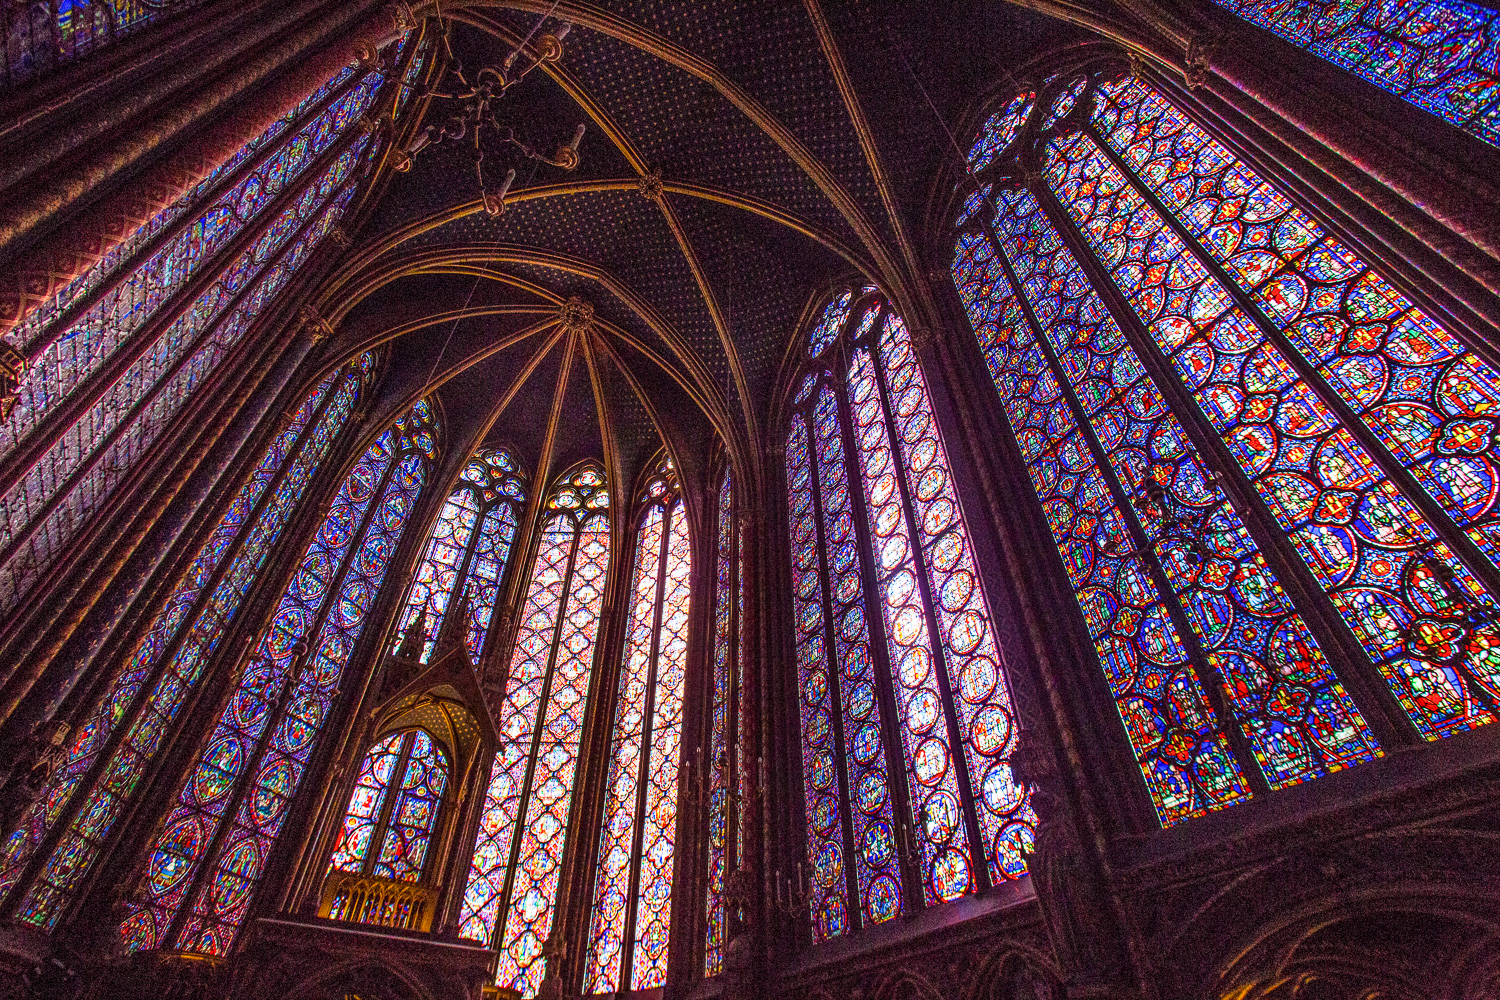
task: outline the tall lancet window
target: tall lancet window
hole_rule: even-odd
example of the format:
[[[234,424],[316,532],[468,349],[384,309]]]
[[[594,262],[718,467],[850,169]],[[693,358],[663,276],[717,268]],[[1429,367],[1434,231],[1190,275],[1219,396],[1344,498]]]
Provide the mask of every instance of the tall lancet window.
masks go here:
[[[794,400],[786,453],[814,938],[823,940],[1021,877],[1036,825],[1027,790],[1014,780],[1007,760],[1018,736],[1004,666],[925,382],[904,322],[872,288],[857,298],[846,292],[830,302],[810,336],[808,368]]]
[[[585,992],[594,994],[654,988],[665,984],[669,938],[683,701],[692,561],[692,549],[685,510],[671,460],[665,458],[642,490],[629,620],[621,667],[593,907]]]
[[[1500,706],[1500,607],[1496,603],[1500,484],[1492,412],[1500,396],[1500,377],[1484,346],[1429,316],[1337,235],[1142,80],[1106,76],[1062,79],[1018,96],[989,122],[971,160],[982,187],[965,205],[954,273],[1162,824],[1169,824],[1370,760],[1389,745],[1441,737],[1491,722]]]
[[[351,65],[218,168],[185,197],[163,210],[6,334],[7,345],[26,360],[13,407],[0,423],[0,614],[11,609],[67,549],[70,540],[107,508],[115,489],[171,426],[196,387],[212,379],[224,360],[239,353],[251,325],[341,218],[379,153],[380,141],[356,123],[376,105],[386,78]]]
[[[25,923],[50,931],[92,867],[130,798],[148,772],[172,726],[272,552],[312,478],[333,447],[364,389],[374,360],[367,354],[322,380],[267,449],[127,657],[112,666],[113,675],[99,704],[74,734],[61,765],[6,841],[0,859],[0,888],[6,913]]]
[[[425,640],[422,660],[430,658],[450,610],[457,610],[460,594],[467,599],[467,621],[448,626],[456,631],[459,624],[472,663],[480,662],[497,598],[500,580],[508,560],[527,493],[524,474],[510,451],[485,449],[476,454],[463,471],[460,480],[443,507],[416,573],[395,640],[399,642],[413,623],[422,620]]]
[[[709,789],[707,897],[706,902],[705,975],[714,976],[722,972],[725,947],[729,939],[729,908],[725,893],[727,875],[737,869],[744,854],[740,811],[746,795],[747,763],[743,756],[746,704],[744,697],[743,617],[744,613],[743,537],[737,525],[732,472],[726,467],[718,494],[716,510],[716,544],[714,553],[713,660],[713,683],[709,719],[708,773]]]
[[[550,932],[571,805],[575,772],[609,558],[609,497],[603,473],[591,463],[566,473],[552,489],[542,507],[539,545],[507,675],[506,690],[498,721],[501,744],[493,762],[460,918],[460,934],[500,950],[497,984],[534,997],[545,972],[541,949]]]
[[[436,454],[435,418],[426,400],[420,402],[373,443],[343,480],[324,519],[281,597],[268,626],[244,664],[237,685],[206,741],[152,847],[145,874],[120,933],[130,951],[168,949],[214,955],[226,955],[244,918],[352,652],[361,639],[372,606],[408,516],[420,493]]]
[[[1487,141],[1500,146],[1500,68],[1494,55],[1500,42],[1500,16],[1492,6],[1460,0],[1214,0],[1244,18]]]

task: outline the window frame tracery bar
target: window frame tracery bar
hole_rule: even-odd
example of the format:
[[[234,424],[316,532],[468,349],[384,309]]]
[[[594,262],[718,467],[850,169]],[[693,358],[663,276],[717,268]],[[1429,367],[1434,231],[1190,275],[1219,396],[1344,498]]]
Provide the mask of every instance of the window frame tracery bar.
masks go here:
[[[414,461],[415,482],[411,502],[420,494],[434,456],[419,443],[424,420],[431,421],[430,404],[422,401],[385,431],[358,457],[340,481],[340,494],[380,448],[386,457],[373,457],[381,465],[367,502],[352,530],[301,637],[305,650],[300,660],[294,650],[288,653],[284,670],[271,663],[267,678],[278,692],[269,696],[270,707],[256,732],[250,730],[251,754],[243,760],[224,797],[209,802],[203,810],[212,826],[206,845],[200,850],[184,885],[179,877],[156,899],[164,905],[139,904],[120,926],[129,950],[158,950],[165,947],[191,952],[202,950],[194,945],[212,934],[212,901],[205,902],[211,880],[225,864],[221,851],[243,824],[240,814],[248,796],[260,788],[261,766],[272,752],[285,757],[289,751],[275,747],[294,709],[306,702],[326,679],[318,678],[316,661],[322,657],[325,635],[335,604],[340,603],[378,515],[404,488],[395,483],[403,468]],[[254,662],[276,626],[274,619],[263,627],[253,650],[245,654],[243,670],[212,728],[200,742],[195,764],[180,784],[176,802],[169,809],[167,825],[176,814],[191,815],[184,797],[205,763],[237,693],[245,690],[245,676],[255,669]],[[124,930],[148,909],[167,915],[165,921],[153,916],[154,942],[137,948]],[[293,776],[290,796],[270,822],[276,825],[269,838],[273,847],[303,774]],[[293,573],[298,573],[329,521],[320,517]],[[147,848],[154,855],[173,831],[164,827]],[[253,876],[244,906],[252,907],[262,870]],[[369,620],[370,607],[365,609],[352,645],[357,645]],[[192,924],[198,927],[198,942],[182,940]],[[339,676],[354,650],[351,645],[336,668]],[[235,923],[223,948],[231,948],[240,924]],[[143,888],[152,877],[149,863],[139,882]],[[290,578],[278,592],[285,595],[296,582]],[[316,743],[320,732],[314,731],[305,749]],[[397,540],[405,528],[404,522],[394,530]],[[389,568],[389,557],[380,569],[381,578]],[[210,912],[198,912],[206,904]]]
[[[647,485],[636,520],[636,568],[631,625],[639,624],[645,570],[654,566],[645,658],[633,671],[639,648],[633,628],[627,632],[611,726],[609,780],[613,788],[633,743],[633,790],[628,803],[607,793],[590,912],[586,993],[611,993],[655,988],[665,983],[670,935],[672,865],[677,860],[674,848],[665,866],[668,900],[665,910],[652,908],[652,924],[667,932],[660,959],[648,969],[639,962],[645,941],[641,917],[649,908],[643,872],[652,846],[645,842],[657,810],[650,808],[653,795],[668,795],[673,803],[671,829],[657,827],[655,835],[675,842],[681,780],[683,704],[693,568],[692,542],[685,504],[670,459],[664,459]],[[611,840],[611,821],[628,815],[631,820],[627,864],[623,872],[606,869],[606,848]],[[623,874],[623,912],[613,918],[604,906],[618,888]],[[664,786],[654,781],[658,760],[670,777]],[[638,675],[642,685],[638,702],[631,697],[630,684]],[[639,710],[639,736],[626,727]],[[656,551],[650,554],[641,543],[652,539]],[[669,633],[670,621],[680,620],[680,628]],[[618,942],[610,939],[617,924],[620,932]]]
[[[113,723],[104,744],[91,752],[92,760],[41,840],[37,842],[3,905],[9,910],[23,905],[64,837],[84,836],[73,828],[80,811],[88,804],[94,813],[101,779],[115,767],[145,712],[159,710],[158,700],[169,671],[179,678],[176,704],[168,707],[163,728],[170,728],[190,689],[206,674],[206,662],[216,654],[223,632],[235,621],[255,580],[245,575],[239,596],[229,595],[231,606],[227,615],[221,607],[221,584],[239,568],[250,574],[263,565],[296,515],[321,465],[343,436],[350,414],[368,388],[368,373],[373,361],[369,354],[330,375],[327,389],[267,483],[185,611],[137,684],[124,711]],[[94,716],[107,712],[119,695],[119,685],[129,682],[132,665],[150,639],[150,628],[122,656],[110,688],[101,695]],[[85,866],[90,869],[110,843],[117,841],[121,831],[116,825],[119,811],[139,789],[139,774],[133,787],[117,798],[107,827]],[[314,447],[321,449],[303,469],[301,481],[285,506],[281,525],[268,526],[263,518]],[[207,650],[185,669],[197,672],[188,678],[178,671],[180,650],[190,640],[207,644]],[[264,526],[264,545],[253,566],[239,566],[239,556]],[[318,435],[334,412],[345,386],[350,386],[349,398],[319,446]],[[192,640],[212,612],[211,633]],[[152,629],[170,609],[164,604],[150,623]],[[212,534],[200,545],[200,554],[215,542]],[[153,757],[166,738],[159,732]],[[55,909],[47,924],[54,925],[59,915]],[[140,771],[145,762],[133,765]]]
[[[728,944],[732,913],[724,893],[728,875],[739,867],[743,853],[741,822],[745,780],[743,754],[744,706],[743,689],[744,537],[735,496],[733,468],[725,461],[714,517],[717,528],[712,575],[705,577],[713,582],[713,617],[712,682],[704,730],[709,734],[709,781],[704,952],[704,977],[716,976],[722,969],[723,953]],[[722,832],[715,834],[715,816],[722,816]],[[722,752],[724,765],[718,764]]]

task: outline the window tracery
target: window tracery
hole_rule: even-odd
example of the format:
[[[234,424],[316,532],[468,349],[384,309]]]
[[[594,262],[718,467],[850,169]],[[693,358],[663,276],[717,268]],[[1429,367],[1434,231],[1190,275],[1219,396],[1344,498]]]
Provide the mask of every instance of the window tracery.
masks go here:
[[[130,951],[164,948],[214,955],[227,953],[249,907],[253,892],[294,796],[348,660],[360,638],[406,520],[419,495],[436,454],[435,415],[424,399],[378,437],[346,476],[253,652],[153,845],[132,912],[119,929]]]
[[[98,706],[73,736],[60,766],[4,845],[0,868],[0,893],[16,894],[5,903],[17,920],[50,930],[84,876],[88,873],[132,794],[140,785],[177,716],[195,687],[306,491],[306,487],[334,445],[367,384],[375,359],[369,353],[325,378],[306,399],[267,450],[107,688]],[[28,875],[45,856],[40,870]]]
[[[1490,526],[1497,486],[1490,410],[1500,390],[1500,371],[1457,331],[1446,329],[1249,163],[1239,159],[1145,81],[1105,74],[1059,80],[1019,96],[989,120],[970,158],[977,183],[961,214],[954,275],[1163,825],[1370,760],[1410,733],[1433,739],[1492,721],[1497,690],[1496,551]]]
[[[1008,687],[952,478],[906,326],[873,288],[858,296],[840,295],[826,308],[810,342],[814,369],[798,389],[788,435],[787,464],[811,885],[814,939],[823,940],[1022,876],[1035,825],[1028,792],[1013,779],[1007,758],[1017,735]]]
[[[1500,19],[1493,8],[1461,0],[1395,0],[1344,2],[1333,0],[1214,0],[1221,6],[1492,144],[1500,146],[1500,74],[1493,56],[1500,41]]]
[[[373,107],[385,81],[381,71],[348,66],[184,196],[161,212],[7,334],[7,340],[28,362],[16,391],[16,404],[0,425],[0,459],[8,460],[0,478],[0,609],[13,608],[168,426],[190,396],[239,345],[253,322],[344,215],[381,143],[356,123]]]
[[[563,475],[547,496],[541,512],[542,528],[510,665],[498,725],[501,744],[491,765],[475,848],[460,913],[460,935],[500,950],[497,984],[534,997],[543,977],[542,947],[550,932],[572,800],[572,791],[609,559],[609,494],[605,477],[595,465],[587,464]]]
[[[511,452],[491,449],[478,452],[465,468],[456,487],[442,509],[416,573],[397,633],[398,640],[418,618],[425,615],[423,661],[430,659],[449,609],[455,606],[456,595],[465,594],[468,617],[461,632],[472,662],[480,662],[499,591],[499,584],[509,557],[526,498],[526,480]]]
[[[637,499],[643,509],[637,534],[636,562],[613,733],[595,889],[585,992],[595,994],[660,987],[665,981],[671,914],[674,847],[692,555],[688,525],[671,459],[664,459]]]
[[[732,470],[725,469],[718,494],[716,510],[717,534],[713,580],[713,685],[709,717],[708,778],[708,848],[705,956],[705,976],[720,974],[730,933],[729,903],[725,894],[727,875],[738,868],[743,857],[741,810],[747,792],[743,743],[747,722],[744,689],[744,541],[737,522]]]

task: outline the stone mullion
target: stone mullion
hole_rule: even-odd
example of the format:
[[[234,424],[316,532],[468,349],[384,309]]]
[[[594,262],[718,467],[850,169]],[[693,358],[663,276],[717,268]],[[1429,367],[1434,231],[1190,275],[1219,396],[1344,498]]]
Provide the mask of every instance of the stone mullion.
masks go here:
[[[825,651],[824,662],[829,690],[830,735],[833,745],[837,776],[835,791],[838,797],[845,862],[843,866],[846,898],[846,913],[851,933],[863,925],[864,915],[858,885],[852,818],[853,788],[847,758],[841,677],[842,665],[838,657],[832,583],[822,488],[822,461],[818,446],[815,412],[820,386],[815,384],[810,400],[803,406],[804,424],[807,434],[808,488],[810,492],[820,590]],[[773,878],[767,878],[767,888],[773,901],[780,887]],[[831,384],[832,378],[824,373],[818,383]],[[801,722],[799,689],[797,721]],[[795,581],[788,594],[796,595]],[[802,797],[806,809],[805,786]],[[777,866],[774,875],[781,875]],[[800,634],[795,642],[800,646]]]
[[[1097,653],[1065,573],[1011,427],[999,407],[995,387],[951,277],[940,270],[937,324],[961,332],[962,348],[950,337],[936,337],[932,348],[962,431],[955,440],[974,467],[972,481],[1005,576],[985,581],[1000,586],[987,592],[1008,594],[1020,617],[1015,626],[1027,654],[1026,671],[1007,663],[1015,694],[1034,693],[1039,703],[1028,706],[1018,697],[1016,717],[1020,732],[1014,763],[1017,779],[1031,788],[1039,820],[1036,855],[1027,863],[1031,881],[1057,945],[1059,967],[1070,982],[1109,982],[1113,987],[1142,992],[1148,963],[1113,869],[1111,837],[1120,830],[1153,831],[1160,829],[1134,757],[1118,734],[1119,716],[1096,665]],[[1107,931],[1088,954],[1073,946],[1083,908],[1097,901]],[[1076,854],[1081,872],[1049,872],[1047,854]],[[1076,879],[1089,887],[1086,893],[1070,892],[1067,884]],[[986,559],[975,564],[985,574]]]
[[[978,803],[969,764],[966,741],[960,725],[947,644],[937,613],[937,598],[932,589],[929,561],[909,480],[903,437],[895,415],[885,361],[879,350],[880,329],[894,313],[887,308],[871,328],[865,348],[869,357],[875,402],[888,435],[892,474],[895,479],[910,547],[909,563],[929,635],[928,642],[934,676],[943,702],[942,713],[949,744],[950,765],[954,768],[960,795],[960,820],[970,841],[968,854],[972,869],[969,893],[983,892],[992,886],[989,865],[990,846],[978,820]],[[964,525],[961,509],[955,512],[960,525]],[[987,600],[983,608],[989,612]]]
[[[88,793],[115,754],[141,712],[148,706],[158,681],[169,665],[191,623],[222,577],[243,539],[242,531],[206,583],[198,600],[142,685],[139,693],[115,725],[113,734],[96,754],[96,758],[37,850],[18,886],[29,886],[85,802]],[[106,661],[114,666],[115,670],[103,670],[88,699],[78,700],[72,714],[74,724],[84,721],[113,681],[121,665],[112,658]],[[120,656],[129,648],[128,642],[138,639],[138,633],[134,631],[117,645]],[[264,506],[259,503],[246,521],[246,530]],[[279,474],[263,494],[263,500],[275,489]],[[171,574],[164,583],[168,587],[175,585],[178,576]],[[196,553],[196,549],[187,549],[183,559],[190,560]],[[295,455],[293,451],[281,470],[283,474]],[[316,416],[320,417],[327,404],[326,400]],[[210,522],[207,527],[210,532],[217,522]],[[142,619],[149,625],[149,615]]]
[[[907,765],[903,706],[898,699],[897,674],[889,646],[881,572],[875,561],[874,532],[863,482],[861,448],[854,431],[854,417],[848,395],[850,349],[849,342],[858,315],[852,308],[840,331],[834,368],[838,377],[831,379],[838,409],[848,495],[855,536],[874,685],[884,722],[882,737],[885,747],[892,812],[903,899],[902,912],[909,915],[926,910],[926,873],[920,837],[924,832],[913,808],[912,775]],[[852,814],[852,791],[844,808]],[[856,895],[856,903],[863,913],[863,900]]]
[[[575,995],[582,990],[587,970],[592,929],[592,909],[608,780],[612,762],[614,717],[633,602],[633,568],[639,540],[637,531],[611,532],[609,575],[595,639],[594,663],[587,698],[565,849],[553,920],[553,934],[560,933],[567,947],[557,975]],[[612,497],[609,512],[612,525],[622,504]]]
[[[16,706],[97,606],[101,593],[114,582],[147,533],[160,522],[169,505],[178,497],[276,361],[278,352],[293,335],[288,331],[261,344],[248,337],[215,374],[224,393],[206,391],[196,394],[175,427],[153,444],[114,493],[92,525],[33,590],[29,611],[12,618],[8,632],[9,653],[17,665],[6,685],[4,706],[7,712]],[[199,388],[213,390],[215,380]],[[117,621],[124,607],[113,611]]]
[[[1139,181],[1129,163],[1090,126],[1081,130],[1182,243],[1185,251],[1217,282],[1252,323],[1317,395],[1336,415],[1343,427],[1362,445],[1371,458],[1413,506],[1422,513],[1438,538],[1448,543],[1463,564],[1494,593],[1500,593],[1500,570],[1478,547],[1476,543],[1432,497],[1361,418],[1252,297],[1212,255],[1203,250],[1200,242],[1150,188]]]
[[[752,480],[750,468],[738,469],[734,503],[749,515],[743,524],[738,570],[747,596],[741,621],[740,697],[748,704],[740,713],[740,765],[746,777],[740,781],[739,820],[743,846],[735,870],[747,872],[746,885],[762,887],[746,904],[747,925],[740,927],[730,904],[726,948],[738,932],[749,934],[747,996],[766,983],[769,939],[773,918],[769,856],[788,857],[770,822],[767,758],[772,718],[794,720],[796,701],[786,704],[786,686],[796,686],[795,648],[781,663],[791,663],[791,671],[782,671],[781,705],[770,704],[774,691],[768,681],[769,640],[766,581],[770,580],[773,566],[786,581],[790,565],[786,534],[774,535],[765,528],[773,514],[786,525],[784,460],[773,459],[761,465],[762,478]],[[795,722],[779,726],[782,768],[801,758],[794,738]],[[784,816],[801,815],[805,809],[791,805],[801,798],[788,801]],[[784,616],[778,633],[783,654],[788,651]],[[768,484],[774,480],[782,491],[773,497]],[[776,537],[781,548],[771,553],[769,538]],[[745,560],[746,548],[756,556],[753,562]],[[770,448],[769,453],[784,456],[784,451]],[[778,780],[777,788],[784,792],[786,786]],[[751,503],[757,492],[761,503]],[[726,871],[726,889],[731,874]]]
[[[1226,698],[1224,688],[1188,620],[1179,595],[1168,580],[1155,541],[1140,519],[1125,483],[1108,460],[1109,453],[1100,442],[1092,422],[1031,303],[1027,289],[1015,272],[1001,240],[992,225],[988,230],[989,239],[1033,331],[1036,342],[1068,406],[1129,533],[1138,560],[1152,580],[1189,659],[1189,663],[1249,785],[1256,796],[1272,790],[1240,722]],[[1067,235],[1059,221],[1058,230]]]
[[[1184,385],[1179,374],[1149,332],[1045,179],[1039,179],[1031,189],[1062,239],[1106,306],[1193,444],[1206,468],[1220,470],[1219,486],[1227,497],[1239,497],[1233,508],[1291,602],[1325,651],[1330,669],[1345,686],[1382,748],[1418,743],[1416,728],[1386,684],[1366,676],[1370,657],[1322,587],[1268,509],[1267,503]],[[1237,304],[1243,303],[1243,292],[1197,250],[1198,244],[1129,172],[1124,178],[1162,218],[1167,229],[1184,241],[1184,251],[1203,264]],[[1320,378],[1308,383],[1359,442],[1369,430],[1337,399],[1331,399]],[[1278,335],[1267,335],[1297,373],[1306,374],[1305,361]],[[1383,470],[1392,462],[1388,453],[1377,447],[1370,456]],[[1407,489],[1399,489],[1424,515],[1428,512],[1420,502]],[[1248,319],[1266,334],[1257,310],[1246,313]],[[1114,151],[1095,140],[1106,159]],[[1395,482],[1404,488],[1405,470]],[[1467,553],[1460,547],[1456,555],[1462,560]]]

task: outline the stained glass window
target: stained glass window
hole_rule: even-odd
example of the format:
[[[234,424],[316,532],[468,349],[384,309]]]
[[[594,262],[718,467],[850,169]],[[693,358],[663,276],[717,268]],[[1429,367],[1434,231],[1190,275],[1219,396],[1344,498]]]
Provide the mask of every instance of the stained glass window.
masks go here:
[[[0,56],[4,61],[6,84],[18,84],[44,74],[54,67],[68,63],[107,46],[162,18],[167,13],[175,14],[197,5],[202,0],[176,0],[167,4],[143,0],[44,0],[3,7],[0,11]]]
[[[0,613],[13,607],[96,513],[174,419],[190,396],[240,347],[253,322],[339,221],[379,153],[379,142],[355,123],[386,98],[381,71],[346,67],[172,206],[164,209],[5,336],[27,361],[13,410],[0,425]]]
[[[120,933],[131,951],[163,949],[223,956],[231,947],[299,783],[349,657],[358,643],[407,517],[417,500],[435,456],[434,414],[423,400],[376,440],[347,474],[276,607],[270,623],[242,665],[236,687],[206,741],[151,849],[146,871]]]
[[[738,868],[742,857],[741,814],[746,776],[743,752],[744,712],[749,708],[744,699],[742,650],[744,591],[742,564],[742,538],[737,528],[732,473],[725,469],[716,502],[717,537],[713,578],[713,684],[708,718],[709,744],[706,765],[709,794],[705,972],[709,977],[721,973],[730,931],[730,910],[725,896],[726,876]]]
[[[373,745],[363,760],[330,863],[331,869],[414,883],[421,878],[428,847],[448,782],[449,766],[446,752],[421,728],[391,734]]]
[[[101,701],[74,734],[62,762],[35,803],[6,840],[0,862],[0,889],[6,910],[25,923],[50,930],[97,857],[129,799],[144,778],[171,727],[275,546],[317,469],[329,453],[359,399],[374,361],[366,354],[318,384],[272,442],[130,653],[118,665]]]
[[[992,118],[972,155],[986,211],[965,205],[953,272],[1162,824],[1169,824],[1373,759],[1384,741],[1440,737],[1491,721],[1500,702],[1500,630],[1496,626],[1498,477],[1489,412],[1500,398],[1500,373],[1254,168],[1210,136],[1164,95],[1138,79],[1079,76],[1021,96]],[[1044,171],[1029,188],[1007,181],[1017,156],[1035,148]]]
[[[525,476],[510,451],[486,449],[476,454],[463,471],[460,480],[443,507],[417,570],[397,634],[398,643],[419,618],[423,625],[423,660],[429,660],[442,633],[448,610],[459,593],[466,597],[467,619],[449,626],[455,643],[461,638],[473,663],[479,663],[497,599],[500,580],[508,560],[526,496]]]
[[[835,298],[834,332],[812,331],[827,343],[809,343],[816,382],[797,396],[788,437],[787,466],[807,814],[810,906],[815,940],[824,940],[1019,878],[1036,829],[1028,791],[1013,778],[1008,761],[1018,735],[1003,663],[926,385],[905,325],[877,290]]]
[[[571,804],[574,779],[609,558],[609,497],[604,476],[594,464],[586,464],[563,475],[546,496],[539,545],[517,633],[498,721],[500,743],[490,770],[477,839],[460,914],[460,935],[499,950],[498,985],[534,997],[543,977],[542,947],[550,933]]]
[[[687,522],[670,459],[664,459],[642,491],[629,619],[621,668],[592,915],[585,992],[593,994],[654,988],[665,983],[672,897],[672,882],[692,552]]]
[[[1242,17],[1493,144],[1500,145],[1500,68],[1495,61],[1500,39],[1500,16],[1493,7],[1459,0],[1215,0]]]

